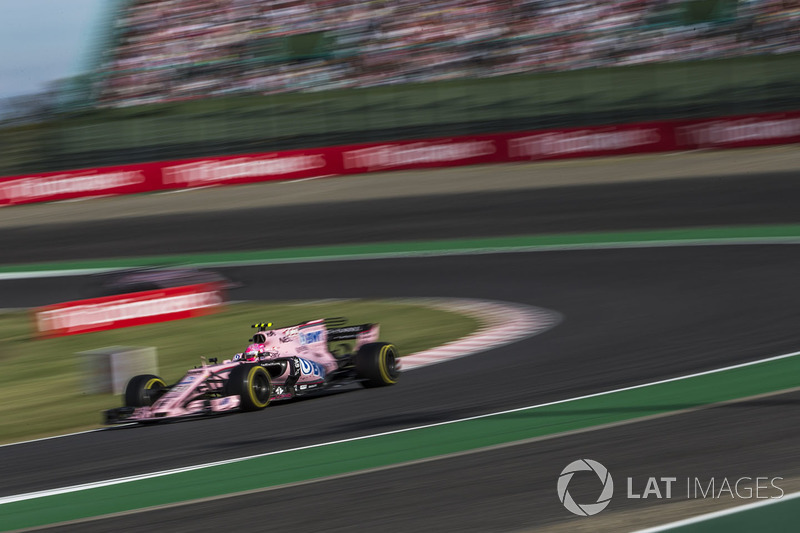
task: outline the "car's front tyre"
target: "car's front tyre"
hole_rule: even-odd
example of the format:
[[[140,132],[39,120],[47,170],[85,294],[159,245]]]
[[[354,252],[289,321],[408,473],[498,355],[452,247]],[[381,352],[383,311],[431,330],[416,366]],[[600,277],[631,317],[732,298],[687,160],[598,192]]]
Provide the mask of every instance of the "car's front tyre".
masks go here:
[[[263,409],[269,404],[272,393],[272,382],[268,371],[262,366],[255,364],[244,364],[236,367],[230,372],[226,390],[226,395],[237,395],[241,397],[240,408],[243,411],[253,411]]]
[[[124,398],[126,407],[145,407],[153,405],[167,390],[167,386],[163,379],[158,376],[149,374],[135,376],[129,380],[125,391]]]

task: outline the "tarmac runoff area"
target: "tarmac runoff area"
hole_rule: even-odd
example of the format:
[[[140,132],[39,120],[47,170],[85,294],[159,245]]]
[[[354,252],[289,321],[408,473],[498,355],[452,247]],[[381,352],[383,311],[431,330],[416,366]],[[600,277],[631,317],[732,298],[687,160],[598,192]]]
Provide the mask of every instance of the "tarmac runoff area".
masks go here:
[[[0,209],[0,228],[25,227],[51,223],[117,219],[145,215],[159,215],[222,211],[260,207],[300,205],[431,195],[528,189],[720,176],[739,176],[773,172],[790,172],[800,170],[800,151],[797,144],[764,148],[685,152],[539,162],[471,166],[417,171],[400,171],[232,186],[180,190],[149,194],[74,200],[43,204],[30,204]]]

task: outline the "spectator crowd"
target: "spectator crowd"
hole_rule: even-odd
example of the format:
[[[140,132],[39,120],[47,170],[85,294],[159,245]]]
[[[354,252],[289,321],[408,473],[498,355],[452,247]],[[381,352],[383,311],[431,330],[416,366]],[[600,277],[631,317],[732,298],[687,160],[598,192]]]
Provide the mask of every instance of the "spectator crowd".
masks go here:
[[[97,76],[100,105],[118,106],[240,93],[266,94],[295,91],[310,91],[611,66],[800,51],[800,0],[743,0],[733,3],[732,14],[712,21],[687,23],[680,15],[685,0],[171,0],[129,0],[116,19],[115,40]],[[293,36],[312,35],[313,53],[292,53],[289,44]]]

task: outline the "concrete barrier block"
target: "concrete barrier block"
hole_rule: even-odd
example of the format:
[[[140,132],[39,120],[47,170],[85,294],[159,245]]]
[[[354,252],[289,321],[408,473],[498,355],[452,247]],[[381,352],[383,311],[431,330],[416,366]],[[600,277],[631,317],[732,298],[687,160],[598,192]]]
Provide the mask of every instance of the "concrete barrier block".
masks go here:
[[[89,394],[100,394],[104,393],[123,394],[130,378],[139,374],[158,374],[157,351],[155,347],[138,347],[113,346],[78,353],[84,377],[83,383],[83,392]]]

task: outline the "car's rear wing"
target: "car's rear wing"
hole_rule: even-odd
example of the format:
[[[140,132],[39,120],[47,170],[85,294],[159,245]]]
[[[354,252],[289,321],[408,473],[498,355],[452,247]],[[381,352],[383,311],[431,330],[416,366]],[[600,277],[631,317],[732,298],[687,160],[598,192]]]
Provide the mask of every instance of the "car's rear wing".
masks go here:
[[[376,331],[379,326],[378,324],[361,324],[330,328],[327,329],[328,342],[335,341],[350,340],[357,339],[365,333],[371,332],[374,328]]]
[[[361,346],[378,341],[379,337],[379,324],[373,323],[350,325],[345,325],[347,321],[343,318],[337,318],[335,319],[325,319],[327,330],[327,338],[328,342],[355,340],[354,350],[358,350]]]
[[[364,344],[378,341],[379,335],[379,324],[373,323],[347,325],[347,319],[343,317],[333,317],[310,322],[304,322],[288,328],[279,328],[283,330],[291,328],[302,328],[305,326],[319,326],[323,321],[327,335],[327,342],[332,342],[352,340],[356,340],[355,347],[356,349]],[[272,327],[272,323],[268,322],[254,324],[250,326],[260,331],[250,339],[250,342],[265,342],[265,338],[263,332]]]

